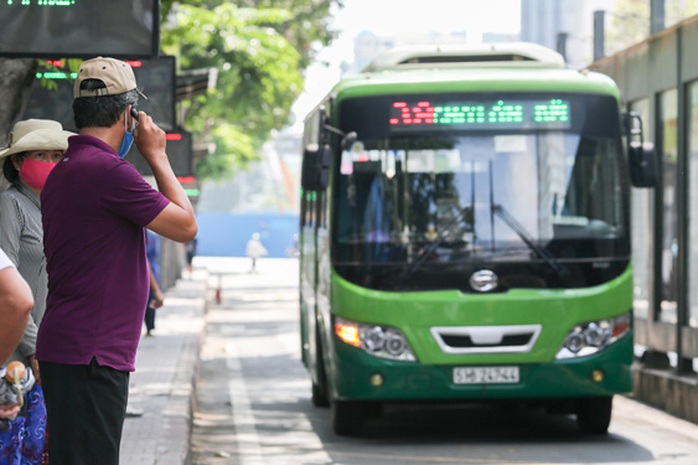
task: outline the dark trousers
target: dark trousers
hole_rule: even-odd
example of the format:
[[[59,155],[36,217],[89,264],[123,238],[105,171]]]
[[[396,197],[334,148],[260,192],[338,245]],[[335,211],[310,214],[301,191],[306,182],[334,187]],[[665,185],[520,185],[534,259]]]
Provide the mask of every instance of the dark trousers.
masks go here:
[[[49,438],[49,455],[51,465],[119,465],[119,452],[128,396],[129,374],[106,366],[100,366],[94,358],[89,365],[68,365],[45,362],[40,362],[40,367],[47,411]]]
[[[156,310],[153,307],[149,306],[146,309],[144,320],[146,327],[147,331],[152,331],[155,327],[155,314]]]

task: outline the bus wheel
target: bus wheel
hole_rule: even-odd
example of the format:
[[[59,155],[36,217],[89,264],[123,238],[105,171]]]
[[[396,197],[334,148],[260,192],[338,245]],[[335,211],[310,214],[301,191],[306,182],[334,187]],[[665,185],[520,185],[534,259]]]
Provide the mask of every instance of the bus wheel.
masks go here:
[[[311,398],[312,404],[316,407],[329,407],[330,403],[325,389],[319,385],[313,382],[312,385],[312,394]]]
[[[364,404],[356,401],[347,401],[333,400],[331,404],[331,412],[333,429],[336,434],[342,436],[357,436],[362,430],[365,417]]]
[[[583,434],[596,435],[602,435],[607,434],[611,418],[612,408],[612,395],[605,397],[593,397],[580,399],[577,404],[576,414],[578,427]]]

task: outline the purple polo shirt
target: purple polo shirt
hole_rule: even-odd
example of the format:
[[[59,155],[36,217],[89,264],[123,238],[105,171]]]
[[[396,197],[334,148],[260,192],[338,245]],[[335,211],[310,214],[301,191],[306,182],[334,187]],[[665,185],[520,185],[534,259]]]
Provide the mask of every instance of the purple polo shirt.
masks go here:
[[[149,284],[144,229],[168,204],[169,200],[149,185],[131,164],[119,158],[115,151],[104,142],[91,136],[71,136],[63,160],[52,171],[41,193],[41,207],[49,286],[46,311],[39,329],[36,356],[41,361],[73,365],[89,364],[94,356],[98,363],[123,371],[135,371],[135,358],[148,296]]]

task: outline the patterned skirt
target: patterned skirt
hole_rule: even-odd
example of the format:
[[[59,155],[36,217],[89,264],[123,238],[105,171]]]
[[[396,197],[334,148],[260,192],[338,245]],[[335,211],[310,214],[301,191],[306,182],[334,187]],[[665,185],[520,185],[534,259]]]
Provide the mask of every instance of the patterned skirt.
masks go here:
[[[26,414],[24,410],[16,419],[11,422],[11,429],[6,432],[0,432],[0,465],[43,465],[44,461],[44,455],[47,433],[47,416],[42,387],[37,384],[27,394],[25,398]]]

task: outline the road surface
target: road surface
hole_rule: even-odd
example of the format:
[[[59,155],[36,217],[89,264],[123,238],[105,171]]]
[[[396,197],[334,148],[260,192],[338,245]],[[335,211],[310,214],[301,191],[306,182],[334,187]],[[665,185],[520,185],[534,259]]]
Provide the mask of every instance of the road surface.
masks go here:
[[[339,437],[332,433],[329,410],[313,407],[310,400],[311,384],[300,359],[298,314],[297,263],[296,259],[263,259],[257,263],[257,273],[249,273],[249,261],[242,259],[197,257],[197,265],[209,268],[211,275],[205,338],[201,354],[192,445],[193,465],[261,465],[360,464],[383,465],[469,464],[516,465],[543,464],[635,464],[698,465],[698,425],[675,418],[625,397],[615,396],[613,417],[607,437],[586,437],[579,434],[573,417],[547,415],[543,412],[522,408],[514,410],[495,406],[452,406],[386,407],[382,417],[368,421],[365,434],[358,438]]]

